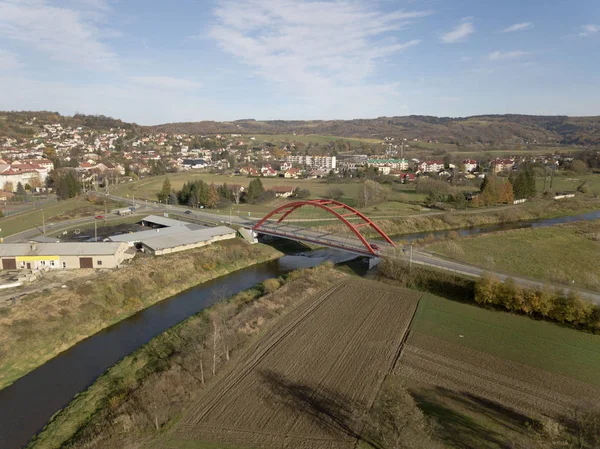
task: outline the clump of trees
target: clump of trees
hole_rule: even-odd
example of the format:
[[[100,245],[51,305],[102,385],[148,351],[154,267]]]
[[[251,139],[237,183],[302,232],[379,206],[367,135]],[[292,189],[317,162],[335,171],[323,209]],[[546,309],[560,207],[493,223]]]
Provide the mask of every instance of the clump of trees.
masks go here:
[[[356,199],[356,203],[358,207],[368,207],[376,205],[386,201],[387,199],[387,193],[383,187],[378,183],[374,181],[370,180],[366,180],[359,186]]]
[[[75,170],[67,168],[61,169],[51,171],[46,180],[47,187],[52,188],[60,199],[64,199],[73,198],[82,193],[82,185]]]
[[[510,180],[505,180],[502,182],[493,174],[487,174],[483,181],[480,188],[481,193],[472,200],[475,207],[486,206],[490,206],[498,203],[511,204],[515,198],[513,186]]]
[[[600,306],[596,306],[590,302],[583,299],[574,291],[567,293],[557,290],[553,290],[546,288],[521,288],[510,278],[503,282],[491,275],[484,275],[475,283],[475,302],[481,305],[502,308],[516,313],[520,313],[574,326],[592,331],[600,331]]]
[[[522,199],[531,198],[535,196],[537,192],[535,173],[533,165],[529,163],[524,163],[516,173],[515,172],[511,173],[509,179],[512,185],[515,199]]]

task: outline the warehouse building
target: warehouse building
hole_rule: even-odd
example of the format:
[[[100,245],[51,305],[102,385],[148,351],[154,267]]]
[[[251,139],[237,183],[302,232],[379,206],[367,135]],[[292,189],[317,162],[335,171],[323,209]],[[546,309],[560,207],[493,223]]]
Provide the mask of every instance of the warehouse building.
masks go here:
[[[204,229],[194,230],[186,232],[156,236],[142,240],[139,245],[143,251],[155,255],[160,255],[178,252],[209,245],[217,241],[236,238],[236,231],[226,226],[219,226]]]
[[[97,242],[73,243],[69,242],[59,243],[33,243],[10,243],[0,245],[0,257],[3,270],[31,269],[29,270],[50,269],[108,268],[118,268],[126,260],[134,257],[134,252],[128,251],[128,245],[123,242]]]
[[[108,237],[105,241],[116,242],[126,242],[130,248],[131,247],[147,239],[161,236],[170,235],[193,231],[202,229],[206,229],[206,226],[177,222],[178,226],[164,227],[158,227],[151,229],[142,231],[116,235]]]

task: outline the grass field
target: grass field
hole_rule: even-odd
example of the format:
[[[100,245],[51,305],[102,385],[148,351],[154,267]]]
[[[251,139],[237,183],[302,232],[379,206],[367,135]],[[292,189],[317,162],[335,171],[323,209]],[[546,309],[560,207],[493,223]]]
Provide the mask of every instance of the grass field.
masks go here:
[[[89,202],[85,196],[80,197],[59,202],[44,208],[44,217],[46,225],[78,217],[91,216],[100,213],[104,214],[104,205],[95,205]],[[41,230],[43,222],[42,215],[42,210],[36,210],[0,219],[1,235],[4,237],[38,226]],[[112,201],[108,201],[107,206],[109,210],[120,205]]]
[[[569,329],[558,325],[512,314],[488,310],[426,294],[421,300],[411,328],[412,332],[417,332],[494,356],[571,378],[600,388],[600,336]]]
[[[427,249],[444,256],[500,272],[561,283],[567,283],[590,289],[600,289],[600,220],[596,220],[542,228],[530,228],[469,237],[432,244]]]
[[[600,174],[588,174],[586,175],[560,176],[555,176],[552,183],[552,189],[556,192],[573,192],[577,190],[578,186],[585,182],[589,187],[590,191],[589,192],[590,195],[600,195]],[[538,178],[536,180],[536,185],[539,192],[543,192],[544,182],[544,178]],[[549,176],[546,182],[546,187],[550,189],[550,178]]]

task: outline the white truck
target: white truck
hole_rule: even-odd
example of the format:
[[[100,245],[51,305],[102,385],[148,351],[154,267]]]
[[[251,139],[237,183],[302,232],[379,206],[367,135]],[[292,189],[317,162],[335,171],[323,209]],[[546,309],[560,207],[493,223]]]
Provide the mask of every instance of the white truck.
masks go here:
[[[118,216],[119,215],[122,216],[132,214],[132,210],[128,208],[124,209],[121,209],[116,212]]]

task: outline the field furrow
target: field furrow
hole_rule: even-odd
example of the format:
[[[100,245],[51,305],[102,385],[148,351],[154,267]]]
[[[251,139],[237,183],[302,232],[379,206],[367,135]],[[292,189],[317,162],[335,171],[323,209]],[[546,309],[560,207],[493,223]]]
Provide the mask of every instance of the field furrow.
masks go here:
[[[262,338],[228,374],[226,378],[212,389],[184,417],[177,432],[182,437],[262,447],[327,448],[335,449],[352,447],[356,440],[356,432],[360,431],[358,415],[370,406],[385,376],[392,370],[396,355],[415,311],[420,294],[364,280],[351,280],[337,286],[307,302],[290,314],[273,330]]]

